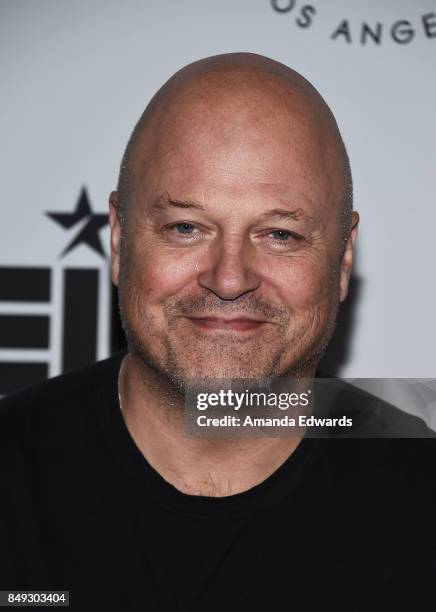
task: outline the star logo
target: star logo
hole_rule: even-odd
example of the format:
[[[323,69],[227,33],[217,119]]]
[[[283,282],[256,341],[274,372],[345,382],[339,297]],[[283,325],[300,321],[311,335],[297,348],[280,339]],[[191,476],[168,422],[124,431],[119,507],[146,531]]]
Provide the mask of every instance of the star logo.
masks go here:
[[[103,257],[107,257],[105,253],[99,234],[99,230],[103,228],[109,221],[107,214],[94,213],[91,209],[89,198],[85,187],[83,187],[78,200],[75,211],[71,213],[53,212],[44,213],[64,229],[70,229],[87,218],[87,222],[83,225],[81,229],[59,256],[62,257],[81,244],[85,244]]]

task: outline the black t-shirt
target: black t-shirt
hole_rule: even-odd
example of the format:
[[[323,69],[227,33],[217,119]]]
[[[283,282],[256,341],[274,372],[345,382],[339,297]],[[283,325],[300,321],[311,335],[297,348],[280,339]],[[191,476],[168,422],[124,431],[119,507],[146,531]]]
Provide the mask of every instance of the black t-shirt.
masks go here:
[[[345,611],[436,610],[436,441],[432,439],[304,439],[287,461],[270,478],[244,493],[221,498],[184,495],[168,483],[147,463],[126,428],[117,400],[117,379],[122,353],[82,371],[62,376],[0,401],[0,590],[69,590],[72,610],[196,612],[261,610],[272,611]]]

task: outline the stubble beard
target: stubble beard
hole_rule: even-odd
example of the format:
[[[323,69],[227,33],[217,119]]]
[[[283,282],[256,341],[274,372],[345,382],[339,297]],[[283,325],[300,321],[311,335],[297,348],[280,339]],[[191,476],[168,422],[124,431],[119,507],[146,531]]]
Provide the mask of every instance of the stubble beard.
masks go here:
[[[167,333],[155,331],[145,315],[142,320],[148,323],[138,333],[134,325],[130,325],[123,304],[123,297],[120,290],[120,315],[127,341],[128,351],[140,365],[143,372],[144,383],[150,378],[150,372],[157,376],[160,382],[160,387],[181,398],[187,391],[195,389],[200,381],[217,382],[218,380],[243,379],[248,386],[260,384],[270,386],[275,378],[280,377],[302,378],[314,375],[318,364],[332,336],[337,316],[326,328],[325,333],[308,355],[303,344],[295,346],[295,356],[290,366],[283,366],[283,358],[289,348],[289,340],[285,341],[287,325],[284,320],[278,324],[273,337],[264,334],[258,339],[242,340],[230,335],[224,337],[217,335],[206,340],[198,335],[197,345],[195,337],[191,333],[185,342],[185,346],[195,346],[194,350],[184,350],[183,346],[184,338],[176,324],[181,319],[168,318]],[[155,357],[149,347],[154,339],[163,349],[161,358]],[[267,354],[264,347],[268,345],[276,344],[275,352]],[[167,314],[172,309],[167,307]],[[148,342],[143,341],[147,336]]]
[[[313,343],[304,338],[304,329],[294,329],[293,340],[287,335],[292,318],[296,327],[297,322],[292,311],[287,305],[274,303],[252,294],[233,301],[222,300],[212,293],[170,300],[163,306],[166,323],[166,333],[159,330],[159,326],[153,325],[153,320],[141,305],[138,295],[132,292],[133,280],[130,275],[129,259],[122,239],[121,252],[121,271],[119,289],[119,311],[122,325],[126,338],[128,351],[142,367],[144,382],[150,377],[146,374],[152,372],[160,380],[162,388],[179,395],[184,394],[193,379],[214,380],[219,379],[252,379],[256,385],[260,379],[266,382],[278,377],[287,376],[297,378],[307,377],[315,374],[316,368],[333,334],[339,306],[328,299],[325,325],[317,341]],[[183,316],[217,313],[245,312],[254,317],[258,315],[274,323],[274,333],[263,333],[259,339],[241,340],[236,336],[221,337],[218,333],[213,340],[205,341],[205,336],[198,336],[198,342],[203,344],[202,350],[186,351],[183,346],[177,347],[177,340],[183,339],[177,326]],[[141,321],[139,332],[129,321],[128,308],[134,296],[140,314],[136,313],[136,321]],[[155,342],[163,349],[159,358],[155,357],[149,347]],[[285,359],[290,341],[294,343],[293,351],[294,355]],[[275,350],[268,354],[265,349],[269,339],[271,346],[276,344]],[[196,336],[188,332],[187,347]]]
[[[254,355],[258,355],[262,348],[259,341],[244,342],[245,346],[241,348],[241,341],[234,337],[221,338],[217,337],[201,344],[199,339],[194,349],[182,351],[176,340],[172,339],[174,332],[160,335],[159,341],[164,350],[161,358],[156,358],[150,350],[148,345],[123,315],[122,322],[127,342],[128,351],[143,367],[146,379],[148,370],[159,377],[163,384],[179,394],[184,394],[187,390],[195,387],[199,381],[207,381],[211,383],[218,380],[243,379],[257,381],[261,379],[266,381],[282,374],[279,365],[286,350],[286,345],[279,346],[273,355],[268,355],[263,358],[261,363],[254,363]],[[191,336],[189,345],[193,346],[195,339]]]

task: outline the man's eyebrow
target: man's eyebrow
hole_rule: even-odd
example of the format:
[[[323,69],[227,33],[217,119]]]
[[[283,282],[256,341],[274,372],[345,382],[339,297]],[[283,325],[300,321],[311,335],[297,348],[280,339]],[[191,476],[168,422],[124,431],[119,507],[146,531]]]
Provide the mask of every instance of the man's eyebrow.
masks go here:
[[[170,197],[166,197],[164,198],[159,198],[153,205],[153,209],[158,210],[164,210],[168,208],[186,209],[190,209],[205,210],[204,206],[197,202],[189,200],[180,200]]]
[[[272,217],[276,217],[282,219],[291,219],[296,221],[305,220],[312,220],[312,218],[304,209],[300,208],[293,210],[281,209],[278,208],[267,211],[261,216],[262,219],[266,219]]]
[[[169,196],[159,198],[151,207],[155,210],[164,210],[170,208],[182,209],[207,210],[204,206],[198,202],[190,200],[179,200]],[[295,221],[306,220],[311,220],[313,218],[300,207],[294,210],[283,209],[277,208],[267,211],[261,215],[261,219],[267,219],[273,217],[283,219],[291,219]]]

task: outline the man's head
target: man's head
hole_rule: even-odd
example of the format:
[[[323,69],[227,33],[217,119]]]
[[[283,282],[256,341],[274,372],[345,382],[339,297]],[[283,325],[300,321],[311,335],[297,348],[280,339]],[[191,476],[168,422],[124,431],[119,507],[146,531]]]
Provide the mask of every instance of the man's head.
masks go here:
[[[311,375],[332,334],[339,304],[347,295],[358,216],[352,212],[352,186],[347,154],[333,116],[321,96],[303,77],[282,64],[255,54],[238,53],[213,57],[191,64],[174,75],[155,95],[134,129],[122,162],[118,191],[111,193],[112,279],[119,288],[122,319],[130,350],[147,366],[179,385],[191,378],[258,378],[291,373]]]

